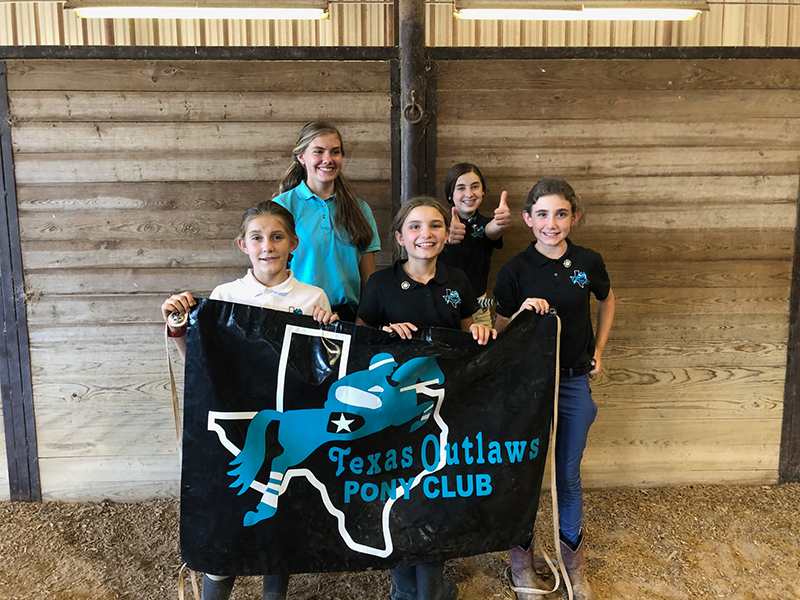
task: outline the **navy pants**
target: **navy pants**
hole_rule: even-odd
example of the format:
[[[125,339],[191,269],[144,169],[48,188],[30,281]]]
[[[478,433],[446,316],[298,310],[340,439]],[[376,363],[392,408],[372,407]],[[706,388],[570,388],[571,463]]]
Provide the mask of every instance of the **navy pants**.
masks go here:
[[[578,542],[583,516],[582,486],[581,482],[580,465],[586,445],[589,430],[597,415],[597,407],[593,400],[588,375],[568,377],[562,376],[560,380],[558,416],[558,429],[556,437],[556,482],[558,494],[559,524],[562,534],[573,545]]]

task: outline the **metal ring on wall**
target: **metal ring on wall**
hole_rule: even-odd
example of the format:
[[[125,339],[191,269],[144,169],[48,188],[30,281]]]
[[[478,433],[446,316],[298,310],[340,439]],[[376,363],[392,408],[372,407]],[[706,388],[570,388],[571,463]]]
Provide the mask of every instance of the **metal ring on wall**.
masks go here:
[[[413,89],[410,93],[410,103],[406,105],[403,111],[403,118],[410,124],[418,124],[423,120],[424,112],[421,106],[416,103],[415,92]]]

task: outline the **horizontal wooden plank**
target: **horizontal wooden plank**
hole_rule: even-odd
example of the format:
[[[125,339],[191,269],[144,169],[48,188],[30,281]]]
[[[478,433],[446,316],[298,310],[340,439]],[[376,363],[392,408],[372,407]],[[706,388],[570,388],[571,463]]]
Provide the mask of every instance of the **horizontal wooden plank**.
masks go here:
[[[17,185],[18,206],[20,215],[37,211],[52,214],[74,211],[117,211],[135,209],[145,210],[149,212],[185,210],[202,212],[237,211],[241,214],[256,202],[274,197],[278,191],[278,180],[253,180],[234,182],[200,182],[194,181],[87,183],[78,183]],[[357,179],[350,173],[346,162],[344,170],[357,195],[368,203],[373,209],[382,208],[389,210],[391,206],[391,183],[387,180],[366,181]]]
[[[151,323],[104,323],[99,321],[91,327],[79,327],[74,325],[60,326],[32,326],[29,331],[30,343],[33,352],[42,352],[53,351],[57,348],[77,352],[96,349],[98,345],[105,345],[110,353],[115,353],[122,348],[138,348],[142,353],[151,352],[158,356],[162,356],[164,351],[163,326],[156,312]],[[205,291],[205,298],[211,290]]]
[[[16,60],[7,62],[8,84],[10,90],[66,90],[183,91],[273,91],[308,92],[389,91],[389,62],[369,61],[205,61],[116,60]]]
[[[91,502],[106,499],[121,502],[133,502],[165,497],[176,497],[179,491],[180,467],[177,452],[173,455],[48,458],[39,461],[43,501]]]
[[[149,121],[170,122],[213,121],[292,122],[301,125],[309,120],[330,120],[336,123],[377,121],[389,122],[391,103],[387,93],[377,92],[293,93],[287,92],[151,92],[17,91],[9,94],[9,102],[15,123],[32,121],[49,122],[126,122]]]
[[[731,470],[726,467],[718,470],[704,468],[688,470],[680,464],[670,465],[662,465],[659,469],[649,468],[627,469],[620,465],[606,465],[584,458],[582,465],[582,484],[585,491],[624,488],[640,488],[700,484],[751,485],[773,485],[778,483],[778,468],[758,468],[750,470]],[[550,489],[544,485],[542,489]]]
[[[584,490],[617,488],[622,487],[646,487],[704,483],[737,485],[777,483],[777,461],[778,445],[748,445],[737,448],[729,454],[721,451],[716,446],[690,446],[682,454],[668,449],[659,449],[651,454],[651,448],[627,449],[623,456],[615,457],[608,448],[597,448],[590,438],[581,466],[581,473]],[[549,490],[550,467],[548,463],[543,481],[543,489]]]
[[[138,241],[139,245],[135,252],[143,254],[151,249],[158,251],[160,242],[165,249],[171,241],[175,249],[180,250],[183,243],[192,240],[196,243],[216,239],[218,249],[222,250],[225,244],[232,244],[238,235],[243,211],[240,207],[230,210],[205,211],[201,209],[164,211],[103,209],[65,212],[39,211],[20,214],[20,235],[22,242],[37,242],[80,241],[80,245],[75,247],[75,252],[113,251],[118,243],[125,241],[132,242]],[[387,226],[382,232],[387,233],[390,216],[388,207],[373,210],[376,221]],[[52,257],[54,262],[60,259],[57,253]]]
[[[757,315],[774,321],[782,317],[788,318],[789,303],[788,288],[785,294],[777,294],[775,289],[766,290],[756,287],[736,287],[722,291],[716,288],[644,287],[627,287],[624,281],[614,286],[619,315],[625,314],[638,318],[657,315],[663,318],[688,317],[693,318],[704,315],[728,320],[746,315]]]
[[[605,177],[638,177],[733,176],[796,175],[796,149],[776,147],[766,147],[762,149],[733,147],[633,148],[622,147],[594,148],[544,148],[540,151],[519,150],[512,146],[503,151],[481,150],[477,149],[448,153],[449,163],[470,162],[492,168],[493,176],[502,181],[518,175],[522,163],[529,174],[529,187],[543,176],[556,176],[570,180],[580,176]],[[514,197],[516,206],[521,210],[527,193]]]
[[[163,373],[147,377],[143,376],[137,377],[127,376],[109,377],[102,374],[92,375],[84,372],[68,381],[33,381],[33,391],[37,404],[41,402],[43,407],[57,405],[67,410],[71,407],[81,411],[81,405],[91,405],[102,407],[134,405],[153,406],[162,403],[171,406],[171,395],[168,372],[165,368]]]
[[[666,91],[628,90],[622,91],[589,89],[584,88],[577,94],[575,90],[552,88],[534,93],[511,93],[506,89],[476,90],[469,85],[461,89],[437,91],[437,107],[438,123],[443,126],[458,121],[495,121],[499,119],[526,121],[540,119],[643,119],[647,118],[677,120],[686,122],[703,121],[733,121],[741,119],[764,118],[788,119],[800,117],[800,108],[794,100],[795,92],[790,90],[670,90]]]
[[[107,269],[133,267],[180,267],[205,268],[240,266],[243,274],[250,266],[249,258],[235,245],[234,239],[195,239],[175,241],[144,239],[140,240],[70,241],[29,241],[22,244],[25,268],[36,270],[45,269],[103,268]]]
[[[743,260],[757,261],[762,260],[791,260],[794,247],[793,230],[781,223],[779,228],[747,229],[747,235],[743,235],[743,228],[720,228],[684,231],[674,230],[659,232],[650,229],[638,230],[634,228],[619,227],[617,231],[625,230],[623,234],[611,236],[603,227],[583,226],[573,229],[569,237],[576,244],[596,250],[608,261],[622,260],[637,256],[652,257],[667,257],[671,260],[680,261]],[[521,228],[512,228],[510,234],[504,235],[505,243],[517,248],[524,248],[532,239],[532,234]],[[587,222],[591,222],[591,217],[587,214]]]
[[[639,448],[635,447],[604,447],[592,446],[590,442],[587,446],[581,471],[592,469],[592,463],[600,462],[606,465],[615,466],[621,470],[659,470],[670,465],[679,465],[685,470],[702,470],[706,468],[715,470],[750,471],[757,469],[770,469],[777,468],[779,449],[779,443],[742,445],[721,453],[719,446],[672,446]]]
[[[71,270],[46,270],[26,271],[25,278],[29,294],[110,294],[161,293],[168,294],[177,290],[193,289],[206,294],[219,284],[234,280],[242,276],[242,270],[238,267],[207,269],[179,268],[113,269]]]
[[[285,153],[244,151],[214,152],[192,149],[185,152],[164,154],[145,152],[46,154],[30,154],[18,155],[15,159],[15,173],[18,181],[23,184],[94,182],[183,181],[238,181],[270,179],[278,180],[287,169],[287,159]],[[348,161],[347,172],[357,179],[388,180],[391,176],[391,164],[388,152],[376,149],[376,155],[365,155]]]
[[[654,258],[642,260],[607,261],[606,265],[613,281],[636,282],[637,287],[651,286],[660,287],[672,286],[706,288],[751,287],[762,289],[767,297],[777,294],[782,297],[788,294],[791,281],[791,261],[706,261],[668,262]]]
[[[729,315],[724,312],[718,314],[688,313],[682,315],[674,313],[665,314],[655,311],[644,315],[640,312],[627,312],[623,309],[616,312],[613,326],[610,344],[618,340],[636,341],[645,338],[652,341],[673,341],[696,340],[733,342],[741,340],[747,340],[781,342],[786,340],[788,335],[788,312],[784,315],[749,313]]]
[[[441,61],[437,63],[437,85],[440,90],[460,90],[467,84],[471,89],[492,90],[550,90],[554,88],[584,90],[638,90],[773,89],[800,89],[800,61],[794,60],[743,59],[729,60],[705,59],[681,60],[661,59],[633,60],[572,59],[568,60],[521,60]]]
[[[28,319],[32,328],[39,328],[57,326],[84,325],[100,323],[109,325],[120,324],[150,324],[157,325],[163,321],[160,306],[170,294],[138,294],[133,295],[117,294],[109,295],[71,296],[45,295],[32,299],[28,304]],[[198,293],[197,298],[203,297]]]
[[[164,397],[158,399],[154,398],[148,404],[90,403],[54,402],[46,397],[37,397],[36,416],[39,459],[68,457],[133,456],[150,457],[161,454],[173,457],[177,449],[177,443],[171,399]]]
[[[156,323],[150,329],[150,340],[136,344],[103,344],[102,340],[91,342],[84,341],[73,344],[64,341],[61,345],[48,344],[31,348],[31,369],[34,380],[38,382],[46,382],[74,380],[76,373],[84,373],[88,376],[95,377],[102,374],[109,377],[140,376],[144,377],[159,376],[167,377],[168,371],[164,339]],[[182,381],[183,362],[172,352],[176,380]]]
[[[35,153],[74,153],[146,151],[183,153],[200,151],[204,153],[226,151],[237,152],[248,151],[255,152],[284,149],[285,163],[289,164],[301,124],[288,123],[242,122],[231,121],[211,123],[181,122],[149,123],[17,123],[12,129],[13,148],[16,155]],[[343,138],[347,157],[384,156],[390,153],[389,121],[383,122],[344,123],[340,130]]]
[[[679,343],[659,342],[646,339],[634,340],[615,340],[606,346],[603,356],[603,365],[617,365],[636,370],[641,370],[666,366],[687,368],[697,366],[713,368],[720,367],[786,367],[786,342],[746,340],[728,341],[688,340]]]
[[[645,453],[652,448],[656,448],[658,452],[667,452],[670,448],[690,452],[699,447],[706,448],[715,446],[722,452],[740,453],[743,447],[766,445],[780,445],[781,417],[766,419],[754,418],[701,420],[697,419],[665,420],[637,420],[624,423],[617,420],[606,420],[607,411],[599,411],[595,422],[590,429],[588,445],[595,449],[603,448],[611,452],[618,450],[634,453],[638,450]]]
[[[562,120],[531,120],[523,125],[517,120],[505,118],[492,121],[466,122],[445,121],[437,130],[437,153],[441,156],[478,149],[503,151],[506,147],[527,148],[534,152],[543,148],[558,147],[590,147],[601,148],[613,146],[637,147],[666,146],[682,147],[689,146],[713,147],[718,146],[768,147],[783,146],[797,147],[800,142],[800,120],[789,118],[744,119],[733,121],[706,121],[698,117],[692,122],[682,118],[637,119],[609,120],[601,113],[590,123],[568,119]]]

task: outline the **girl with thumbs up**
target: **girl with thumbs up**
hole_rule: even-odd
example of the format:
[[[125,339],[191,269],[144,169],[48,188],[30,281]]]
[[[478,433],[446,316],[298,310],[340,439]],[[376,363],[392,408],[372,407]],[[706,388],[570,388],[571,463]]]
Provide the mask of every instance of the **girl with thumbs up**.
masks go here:
[[[494,211],[493,218],[486,217],[478,211],[486,192],[485,179],[476,164],[460,163],[453,166],[445,176],[444,189],[447,200],[452,206],[452,218],[450,231],[445,248],[440,258],[447,266],[459,268],[465,272],[477,296],[481,307],[473,316],[474,322],[491,327],[492,323],[490,310],[482,300],[486,300],[487,284],[493,250],[503,248],[502,232],[511,224],[511,214],[506,202],[507,192],[502,192],[499,206]]]

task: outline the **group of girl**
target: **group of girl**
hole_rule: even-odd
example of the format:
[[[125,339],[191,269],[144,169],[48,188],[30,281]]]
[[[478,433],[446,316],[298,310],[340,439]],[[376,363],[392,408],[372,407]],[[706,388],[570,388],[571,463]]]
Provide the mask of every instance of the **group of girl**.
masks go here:
[[[278,196],[255,205],[243,215],[237,243],[253,265],[242,279],[218,286],[210,294],[213,299],[305,314],[326,325],[340,319],[380,329],[409,340],[420,327],[446,327],[469,332],[478,344],[487,345],[524,309],[544,314],[553,306],[563,320],[560,353],[559,426],[556,442],[556,465],[562,557],[578,600],[593,598],[583,572],[582,498],[580,464],[590,426],[596,413],[588,381],[600,372],[602,354],[613,320],[614,298],[602,258],[597,253],[573,244],[568,238],[571,226],[579,221],[583,212],[571,187],[561,179],[542,179],[531,190],[521,216],[536,238],[526,250],[509,261],[498,274],[494,291],[496,318],[494,329],[485,299],[492,252],[503,245],[502,233],[513,221],[504,191],[491,218],[479,212],[488,188],[479,168],[466,162],[455,165],[445,177],[445,196],[451,208],[432,198],[420,197],[404,203],[391,224],[394,238],[407,257],[376,273],[375,253],[381,248],[377,228],[369,205],[356,197],[342,170],[344,146],[337,128],[325,122],[310,122],[302,128]],[[391,600],[456,600],[459,590],[443,577],[444,563],[429,563],[392,569]],[[519,600],[534,600],[528,589],[543,587],[534,570],[533,539],[509,552],[512,576]],[[170,296],[160,308],[181,355],[185,352],[186,326],[174,328],[167,319],[174,312],[186,314],[196,302],[189,291]],[[229,599],[235,576],[204,574],[202,600]],[[286,597],[288,574],[265,575],[262,600],[282,600]],[[589,309],[590,292],[598,301],[597,333],[593,332]]]

